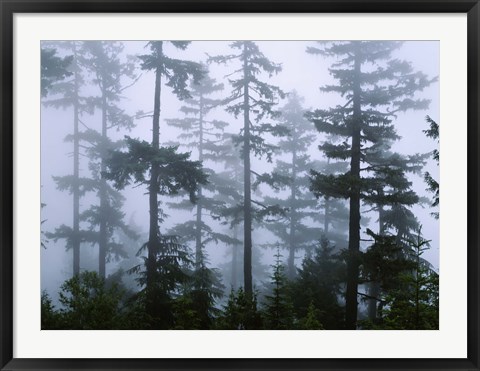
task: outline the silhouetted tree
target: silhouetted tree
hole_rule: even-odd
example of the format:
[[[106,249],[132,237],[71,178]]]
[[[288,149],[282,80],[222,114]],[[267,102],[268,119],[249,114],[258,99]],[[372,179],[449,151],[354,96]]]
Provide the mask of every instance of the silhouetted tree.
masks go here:
[[[78,41],[60,42],[54,45],[73,57],[67,71],[71,73],[70,78],[50,84],[49,89],[51,97],[43,102],[47,107],[62,108],[72,108],[73,118],[73,129],[71,134],[65,139],[73,142],[73,175],[59,176],[53,176],[59,190],[68,191],[72,194],[73,202],[73,219],[71,227],[63,224],[52,233],[47,233],[47,236],[56,242],[60,239],[66,239],[66,249],[73,249],[73,276],[80,274],[80,248],[81,242],[90,240],[90,232],[80,230],[80,199],[85,193],[94,189],[94,185],[91,179],[80,176],[80,148],[81,136],[80,124],[84,115],[93,113],[94,106],[90,98],[83,95],[81,90],[85,85],[85,70],[84,66],[85,54],[83,42]]]
[[[314,167],[313,162],[308,154],[311,145],[315,139],[314,126],[304,118],[304,110],[301,104],[303,99],[295,91],[288,94],[288,102],[280,109],[281,113],[279,120],[283,126],[289,130],[289,135],[281,139],[278,144],[278,152],[288,156],[288,160],[277,160],[274,172],[285,179],[281,189],[287,190],[289,194],[287,199],[282,199],[270,197],[265,197],[264,202],[268,204],[276,204],[287,210],[282,218],[277,222],[265,223],[266,228],[273,232],[279,238],[278,245],[288,251],[287,275],[291,280],[296,273],[295,264],[295,253],[300,250],[308,250],[320,236],[322,230],[318,227],[311,226],[307,222],[307,218],[319,222],[318,213],[315,209],[316,204],[314,195],[309,190],[309,170]]]
[[[189,77],[198,82],[202,78],[203,74],[201,67],[198,63],[172,58],[165,54],[164,49],[165,41],[154,41],[147,43],[152,53],[138,57],[142,60],[141,68],[145,70],[153,70],[155,74],[154,104],[152,128],[152,143],[126,137],[127,152],[113,152],[107,164],[106,178],[113,180],[117,189],[121,189],[132,181],[138,184],[148,185],[150,219],[149,226],[149,238],[145,246],[147,253],[145,262],[146,272],[142,283],[145,287],[146,313],[154,319],[160,313],[164,296],[170,292],[166,289],[173,290],[172,282],[158,282],[162,277],[162,273],[170,268],[161,265],[168,262],[173,265],[175,271],[181,273],[181,265],[187,262],[188,257],[184,254],[183,244],[179,244],[175,236],[162,236],[159,228],[162,218],[159,208],[158,195],[171,195],[177,194],[182,190],[186,191],[189,195],[191,202],[195,202],[199,184],[205,184],[207,179],[200,162],[189,160],[190,153],[177,153],[177,147],[159,147],[162,75],[166,77],[166,85],[172,88],[173,93],[181,100],[191,98],[187,85]],[[188,46],[189,42],[170,42],[173,46],[182,50]],[[183,249],[175,251],[178,247]]]
[[[239,330],[247,330],[262,329],[262,320],[260,312],[258,311],[256,294],[254,293],[250,295],[246,294],[241,286],[236,292],[232,289],[227,302],[223,309],[223,313],[218,320],[220,329]]]
[[[290,300],[287,284],[287,279],[285,273],[285,267],[282,265],[280,252],[278,247],[275,257],[275,264],[271,266],[273,270],[271,278],[270,286],[272,286],[272,290],[271,294],[265,296],[264,312],[265,324],[265,329],[276,330],[282,330],[292,329],[294,323],[293,310],[293,306]]]
[[[311,326],[315,326],[327,329],[344,329],[344,311],[339,300],[340,291],[345,278],[345,267],[341,257],[333,253],[335,247],[330,245],[327,239],[323,238],[315,250],[312,258],[305,258],[300,267],[296,278],[291,284],[291,296],[296,316],[300,321],[300,326],[306,326],[306,320]]]
[[[262,121],[269,117],[277,117],[279,112],[273,111],[278,97],[283,98],[285,94],[277,87],[260,80],[258,76],[263,72],[271,76],[281,71],[281,66],[273,63],[266,58],[253,41],[235,41],[229,45],[239,54],[210,57],[208,62],[226,63],[237,61],[241,64],[240,68],[231,74],[239,77],[228,79],[233,87],[232,93],[226,100],[228,104],[226,110],[236,117],[243,113],[243,128],[236,139],[237,144],[241,145],[241,153],[244,163],[244,199],[243,208],[244,230],[244,278],[245,292],[247,296],[253,294],[252,271],[252,224],[253,216],[251,191],[252,187],[251,177],[252,173],[250,158],[252,153],[257,156],[266,156],[268,161],[272,161],[273,146],[266,141],[265,134],[280,136],[286,134],[285,128]],[[276,212],[277,208],[272,209],[267,205],[263,205],[264,213]]]
[[[220,241],[231,242],[231,238],[205,223],[205,217],[217,217],[223,202],[219,201],[214,170],[205,166],[205,162],[218,163],[223,161],[222,157],[218,155],[224,140],[224,128],[229,124],[223,121],[208,118],[210,111],[220,104],[222,100],[213,98],[212,94],[223,90],[223,84],[219,84],[212,78],[207,75],[207,66],[201,66],[204,70],[204,77],[197,83],[191,83],[190,88],[191,98],[186,99],[180,110],[185,114],[185,118],[166,119],[168,125],[179,128],[184,132],[178,136],[179,145],[198,149],[198,160],[204,164],[204,171],[209,175],[210,181],[205,187],[199,187],[197,196],[196,211],[196,218],[194,222],[188,221],[177,226],[169,232],[182,236],[183,241],[193,240],[195,244],[195,264],[199,269],[203,264],[201,260],[206,244],[212,241]],[[182,203],[171,203],[170,206],[174,208],[191,209],[193,205]]]
[[[360,231],[360,209],[363,196],[368,187],[370,169],[361,169],[373,152],[380,151],[385,140],[393,141],[398,139],[393,123],[393,119],[397,113],[412,109],[424,109],[428,107],[428,100],[414,99],[415,93],[430,85],[432,80],[422,73],[413,71],[410,64],[391,57],[392,53],[401,46],[401,42],[381,41],[346,41],[325,43],[321,48],[309,47],[306,52],[337,58],[329,70],[331,75],[337,80],[339,84],[324,86],[323,91],[336,93],[343,97],[346,102],[328,110],[317,110],[309,113],[308,118],[315,124],[317,129],[321,132],[344,138],[343,142],[337,144],[329,142],[323,143],[321,147],[327,157],[333,159],[350,160],[350,166],[346,173],[335,176],[312,172],[312,190],[321,195],[339,198],[349,199],[350,207],[348,258],[348,274],[346,292],[346,329],[355,329],[357,318],[357,300],[359,269]]]
[[[124,216],[121,210],[124,199],[122,195],[111,187],[102,175],[106,170],[106,161],[110,152],[121,147],[122,141],[113,142],[109,137],[108,131],[112,129],[121,129],[130,130],[134,125],[132,116],[128,114],[118,105],[122,98],[123,91],[135,81],[135,67],[132,61],[122,61],[121,56],[124,46],[121,42],[101,41],[84,41],[85,56],[85,67],[93,76],[93,83],[98,87],[100,94],[92,100],[101,112],[101,127],[99,131],[88,129],[81,134],[81,138],[90,145],[87,151],[90,161],[89,165],[95,184],[94,186],[99,199],[99,205],[93,205],[81,214],[80,219],[88,221],[92,230],[99,228],[91,242],[99,245],[98,271],[101,278],[106,278],[106,262],[116,257],[126,257],[123,247],[113,236],[116,231],[121,230],[132,238],[136,237],[134,232],[130,230],[123,220]],[[130,83],[126,84],[122,83],[123,79],[130,79]]]

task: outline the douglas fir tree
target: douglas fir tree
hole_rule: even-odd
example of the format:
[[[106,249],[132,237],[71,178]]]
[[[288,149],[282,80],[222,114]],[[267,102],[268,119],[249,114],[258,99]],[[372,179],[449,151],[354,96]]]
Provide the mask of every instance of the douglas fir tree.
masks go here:
[[[200,162],[189,160],[190,153],[177,153],[177,147],[160,147],[160,120],[162,77],[165,77],[165,83],[181,101],[191,97],[187,88],[190,77],[197,82],[201,80],[203,73],[201,66],[197,63],[168,57],[164,49],[168,43],[163,41],[153,41],[148,43],[151,53],[138,57],[142,60],[141,68],[145,70],[153,70],[155,78],[154,103],[151,143],[126,137],[127,152],[114,152],[109,160],[106,176],[115,182],[115,186],[120,189],[132,182],[148,186],[150,219],[149,226],[149,238],[144,247],[147,251],[145,266],[146,270],[140,282],[144,287],[145,309],[147,314],[152,320],[152,326],[159,328],[167,328],[172,325],[172,295],[187,278],[182,266],[189,263],[188,253],[178,241],[176,236],[161,235],[159,226],[162,220],[162,214],[159,208],[158,195],[167,195],[178,194],[182,189],[188,193],[191,202],[195,202],[199,184],[205,184],[207,179]],[[176,48],[183,50],[188,46],[189,42],[170,42]],[[141,268],[136,267],[136,272]]]
[[[72,108],[73,118],[72,116],[73,126],[72,133],[65,138],[73,143],[73,171],[71,175],[53,177],[59,190],[67,190],[72,194],[73,202],[73,219],[71,227],[63,224],[52,233],[46,233],[47,237],[54,240],[66,239],[66,250],[73,249],[73,277],[80,273],[80,244],[87,240],[89,233],[80,229],[80,199],[85,193],[93,190],[93,180],[80,176],[81,132],[80,126],[84,115],[93,113],[94,106],[89,98],[83,95],[83,89],[86,84],[84,63],[85,59],[85,50],[82,42],[76,41],[69,41],[52,45],[72,56],[72,61],[68,68],[69,78],[53,83],[49,86],[51,97],[43,102],[46,106],[57,108]]]
[[[284,127],[263,121],[268,118],[277,117],[278,113],[274,109],[278,99],[284,97],[282,90],[259,79],[259,75],[263,72],[271,77],[281,71],[281,66],[270,61],[266,58],[255,43],[251,41],[236,41],[230,44],[231,48],[237,52],[235,54],[213,57],[209,58],[209,62],[226,63],[238,61],[241,67],[232,74],[238,76],[229,80],[233,87],[231,94],[226,100],[228,104],[226,110],[236,117],[243,114],[243,128],[237,138],[237,144],[241,146],[241,153],[244,164],[244,199],[243,208],[244,230],[244,276],[245,294],[250,297],[253,293],[252,272],[252,220],[255,212],[251,195],[252,187],[251,175],[256,173],[251,169],[251,154],[261,157],[266,156],[268,161],[272,161],[274,146],[268,143],[264,136],[268,134],[275,136],[285,135],[287,132]],[[278,207],[267,205],[256,204],[263,208],[262,215],[278,211]]]
[[[337,59],[328,71],[339,84],[322,87],[322,91],[336,93],[344,98],[344,103],[326,110],[317,110],[309,113],[308,117],[320,132],[334,135],[345,140],[339,143],[325,142],[321,147],[327,157],[334,159],[349,160],[350,164],[347,172],[337,175],[324,175],[313,171],[311,189],[318,195],[349,199],[349,241],[348,246],[346,300],[346,329],[355,329],[357,321],[357,299],[359,272],[360,230],[360,212],[361,202],[369,186],[373,171],[365,164],[369,156],[381,146],[384,140],[398,140],[393,121],[396,114],[411,109],[424,109],[428,107],[428,100],[414,99],[416,91],[421,91],[433,81],[421,72],[414,72],[410,64],[392,57],[392,53],[401,46],[401,42],[383,41],[346,41],[344,42],[330,42],[318,47],[308,47],[307,53],[318,54]]]
[[[122,85],[122,78],[135,82],[134,65],[131,61],[121,61],[121,54],[124,48],[122,43],[106,41],[84,41],[84,47],[86,52],[85,63],[86,69],[92,73],[94,83],[98,88],[100,93],[98,97],[93,98],[94,103],[101,111],[101,126],[99,131],[91,129],[86,130],[81,135],[84,141],[90,145],[86,151],[91,160],[89,166],[92,173],[99,200],[99,205],[93,205],[81,214],[81,219],[89,222],[91,229],[98,228],[98,232],[93,235],[92,243],[98,244],[99,248],[98,270],[100,278],[106,278],[106,262],[115,257],[126,256],[122,245],[116,241],[113,235],[115,231],[120,230],[131,238],[135,238],[135,233],[129,229],[123,220],[124,215],[121,210],[123,203],[123,196],[109,185],[102,174],[106,172],[106,162],[111,150],[120,148],[122,142],[113,142],[108,135],[108,131],[112,129],[118,130],[123,129],[129,130],[133,125],[133,118],[124,112],[118,103],[122,98],[122,93],[129,85]]]
[[[276,167],[274,173],[284,177],[287,185],[281,188],[288,190],[288,199],[282,199],[266,197],[264,201],[268,204],[277,204],[288,210],[279,222],[265,224],[266,228],[272,231],[279,238],[278,245],[288,251],[287,276],[291,280],[295,275],[295,253],[301,250],[308,250],[320,237],[322,230],[318,227],[310,226],[305,220],[310,217],[318,222],[318,213],[315,209],[315,198],[309,190],[309,170],[315,166],[307,153],[316,137],[314,134],[315,128],[309,121],[304,118],[304,110],[301,104],[303,99],[295,91],[288,94],[288,101],[281,109],[282,114],[278,120],[289,130],[289,135],[280,140],[278,152],[288,155],[288,160],[277,160]]]
[[[217,196],[215,170],[205,168],[205,162],[218,163],[224,159],[219,155],[224,141],[224,128],[229,124],[221,120],[209,119],[208,115],[212,109],[220,105],[221,101],[210,96],[215,93],[223,90],[223,84],[219,84],[212,78],[208,76],[206,66],[202,66],[206,75],[197,83],[191,83],[190,88],[191,98],[185,100],[180,110],[187,117],[166,120],[168,125],[179,128],[184,132],[177,137],[183,141],[178,145],[184,145],[198,150],[198,160],[204,164],[204,170],[209,176],[209,184],[198,188],[196,210],[196,218],[194,222],[190,221],[176,226],[171,232],[182,236],[183,239],[195,241],[195,266],[199,269],[202,265],[202,258],[206,244],[211,241],[225,241],[230,242],[231,238],[217,231],[204,221],[206,216],[218,217],[219,209],[224,205]],[[192,209],[191,203],[171,203],[170,207]]]

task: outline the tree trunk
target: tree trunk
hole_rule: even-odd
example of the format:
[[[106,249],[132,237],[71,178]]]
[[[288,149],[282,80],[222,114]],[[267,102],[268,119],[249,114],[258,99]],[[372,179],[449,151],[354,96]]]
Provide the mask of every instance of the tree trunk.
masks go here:
[[[415,279],[415,328],[416,330],[420,329],[420,302],[419,298],[420,294],[420,241],[418,241],[419,243],[417,249]]]
[[[72,238],[73,256],[73,275],[75,276],[80,273],[80,242],[79,229],[80,231],[79,223],[79,204],[80,200],[79,181],[79,97],[78,95],[79,89],[78,62],[75,41],[74,43],[73,50],[75,63],[74,82],[74,100],[73,104],[74,114],[74,125],[73,142],[74,146],[73,153],[73,188],[72,192],[73,196],[73,234]]]
[[[196,247],[195,264],[196,270],[200,269],[201,264],[203,260],[202,247],[202,187],[199,185],[198,192],[197,212],[196,219]],[[199,115],[199,161],[203,161],[203,98],[200,94]]]
[[[244,85],[243,89],[244,99],[243,105],[244,117],[244,142],[243,146],[244,166],[244,282],[246,295],[251,296],[253,292],[252,277],[252,226],[251,203],[251,185],[250,162],[250,130],[249,107],[248,65],[248,59],[246,45],[244,43],[243,56],[243,61]]]
[[[330,221],[330,199],[327,197],[324,198],[325,203],[324,218],[324,237],[327,238],[328,238],[329,227]],[[330,158],[327,159],[327,163],[329,166],[330,162]]]
[[[108,200],[106,179],[101,175],[100,182],[100,190],[99,194],[100,198],[100,215],[99,248],[99,276],[105,280],[106,274],[106,258],[108,241],[107,220]],[[101,153],[101,173],[102,175],[106,170],[105,160],[106,150],[105,146],[107,142],[107,106],[106,93],[102,87],[102,134]]]
[[[377,305],[378,301],[377,298],[379,297],[380,293],[380,284],[377,282],[370,282],[368,287],[369,291],[368,290],[370,298],[371,297],[368,302],[368,308],[367,310],[368,314],[368,318],[373,322],[376,320],[377,316]]]
[[[378,299],[381,291],[380,284],[379,282],[371,282],[368,286],[368,292],[371,297],[368,302],[368,317],[372,322],[376,320],[377,316],[377,304],[378,300],[377,300],[372,298],[376,298]],[[378,204],[379,220],[379,235],[383,236],[385,231],[384,218],[384,211],[382,206]],[[383,192],[381,189],[379,192],[381,196],[383,196]]]
[[[325,197],[325,209],[324,214],[325,212],[324,219],[324,232],[325,238],[328,238],[329,229],[330,219],[329,215],[330,213],[330,199],[327,197]]]
[[[361,85],[360,87],[361,71],[360,44],[357,41],[356,44],[354,67],[355,74],[353,84],[353,99],[352,142],[350,172],[352,179],[350,199],[349,238],[348,250],[347,273],[346,302],[346,329],[356,329],[358,304],[357,301],[358,283],[359,267],[358,257],[360,246],[360,173],[361,129]]]
[[[237,274],[238,262],[238,245],[235,241],[232,247],[232,271],[231,284],[234,290],[238,289],[237,288],[237,280],[238,272]],[[238,237],[238,227],[236,224],[234,227],[234,234],[233,236],[236,241]]]
[[[149,210],[150,214],[149,225],[149,230],[148,253],[146,269],[147,277],[146,289],[147,299],[147,306],[146,311],[150,316],[155,317],[156,306],[155,299],[155,293],[153,288],[155,283],[155,262],[160,248],[158,218],[159,213],[158,202],[158,183],[159,169],[157,161],[152,161],[151,166],[151,177],[149,187]],[[152,146],[154,150],[159,150],[159,138],[160,132],[159,128],[160,116],[161,78],[161,67],[156,67],[155,76],[154,107],[152,129]],[[162,44],[160,44],[159,56],[162,57]],[[159,64],[163,63],[159,60]]]
[[[289,279],[293,279],[295,275],[295,239],[296,217],[296,190],[296,168],[297,156],[295,148],[292,154],[292,175],[291,198],[290,209],[291,207],[290,220],[289,246],[288,269],[288,275]]]

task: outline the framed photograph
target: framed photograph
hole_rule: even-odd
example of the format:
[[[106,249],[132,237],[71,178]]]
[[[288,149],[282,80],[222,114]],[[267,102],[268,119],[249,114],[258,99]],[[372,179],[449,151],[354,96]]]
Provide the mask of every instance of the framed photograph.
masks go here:
[[[39,369],[255,369],[417,369],[479,370],[479,256],[478,252],[479,34],[479,1],[309,1],[305,2],[241,1],[63,2],[0,0],[1,12],[1,218],[0,365],[2,370]]]

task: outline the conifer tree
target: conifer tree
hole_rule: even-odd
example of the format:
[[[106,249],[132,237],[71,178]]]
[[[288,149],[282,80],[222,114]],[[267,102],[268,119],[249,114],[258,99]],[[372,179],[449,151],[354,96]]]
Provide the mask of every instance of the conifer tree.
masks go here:
[[[308,154],[309,148],[315,139],[314,133],[315,129],[311,122],[304,118],[304,110],[301,104],[303,100],[296,91],[289,93],[287,103],[280,109],[281,113],[279,120],[289,131],[289,135],[278,142],[279,148],[278,152],[288,155],[288,160],[277,160],[274,173],[285,179],[286,186],[281,187],[289,192],[287,200],[281,200],[277,198],[267,197],[263,201],[268,204],[276,204],[288,210],[278,223],[265,223],[266,228],[272,231],[279,239],[280,246],[288,251],[287,275],[291,280],[295,274],[295,253],[301,249],[306,250],[310,248],[320,236],[321,231],[319,227],[309,226],[305,219],[311,218],[319,222],[319,214],[315,209],[316,199],[309,190],[309,170],[314,167],[314,163]]]
[[[190,329],[210,329],[214,327],[215,321],[221,311],[216,307],[216,303],[223,295],[224,287],[220,280],[220,273],[215,269],[208,268],[206,258],[203,256],[200,257],[200,267],[196,264],[191,274],[191,278],[182,288],[182,296],[176,300],[177,312],[177,328]]]
[[[402,245],[407,250],[405,241],[413,237],[412,233],[418,229],[418,222],[410,208],[419,202],[419,197],[411,188],[413,183],[408,179],[407,174],[419,173],[425,163],[425,155],[412,155],[406,156],[390,151],[391,143],[383,141],[383,148],[369,154],[366,161],[373,175],[371,179],[364,179],[367,184],[363,198],[364,204],[372,207],[378,214],[379,236],[395,236],[394,243],[399,249],[397,259],[402,258],[404,254],[401,250]],[[380,295],[380,282],[370,281],[369,286],[369,318],[375,321],[377,300]]]
[[[73,56],[59,57],[55,48],[41,47],[41,94],[42,98],[46,98],[53,84],[66,78],[74,74],[68,69],[73,60]],[[45,236],[45,231],[41,229],[41,247],[45,248],[48,241]],[[41,203],[41,210],[47,205],[45,203]],[[40,224],[44,224],[46,220],[42,220]]]
[[[415,72],[409,63],[392,58],[392,53],[401,46],[401,42],[383,41],[347,41],[327,43],[320,47],[309,47],[306,52],[336,58],[335,62],[329,70],[334,79],[338,81],[338,85],[328,85],[321,89],[326,92],[338,93],[346,102],[326,110],[317,110],[309,113],[309,118],[320,132],[344,138],[344,142],[338,143],[324,142],[321,147],[327,158],[349,160],[350,164],[348,171],[335,177],[313,172],[312,190],[318,194],[349,200],[349,215],[348,270],[346,293],[346,329],[355,329],[357,320],[357,302],[359,267],[360,235],[360,215],[361,201],[368,186],[368,178],[372,176],[371,170],[362,168],[369,156],[379,150],[385,141],[398,139],[393,123],[395,115],[410,109],[424,109],[428,107],[428,100],[415,99],[415,93],[430,85],[432,80],[420,72]]]
[[[257,307],[257,296],[255,292],[248,296],[241,286],[237,291],[231,290],[227,303],[223,309],[223,313],[219,319],[219,329],[238,330],[257,330],[262,328],[262,319]]]
[[[98,330],[117,329],[121,327],[122,320],[119,309],[121,300],[123,293],[120,287],[114,283],[111,285],[106,285],[105,280],[99,277],[96,272],[86,271],[64,282],[59,293],[59,300],[63,307],[60,311],[66,329],[87,330]]]
[[[215,93],[223,90],[223,84],[219,84],[213,78],[209,77],[207,67],[203,65],[204,77],[197,83],[191,83],[190,88],[191,98],[185,99],[180,111],[185,114],[184,118],[166,119],[168,125],[179,128],[184,132],[177,137],[183,142],[179,144],[198,150],[198,160],[204,164],[204,171],[209,175],[210,181],[205,187],[198,187],[196,210],[196,218],[194,222],[189,221],[176,226],[171,232],[182,236],[182,240],[193,240],[195,244],[195,265],[199,268],[203,265],[201,260],[206,244],[211,241],[223,241],[230,242],[231,238],[217,231],[205,222],[205,216],[218,217],[219,210],[222,206],[222,202],[218,200],[215,171],[206,167],[204,162],[217,163],[224,159],[218,154],[222,151],[222,143],[224,139],[224,128],[228,125],[226,122],[209,118],[209,112],[220,104],[222,100],[211,97]],[[170,206],[174,208],[191,209],[192,205],[188,203],[171,203]]]
[[[73,125],[72,134],[65,139],[73,142],[72,156],[73,160],[73,171],[71,175],[53,177],[59,190],[67,190],[72,194],[73,202],[73,219],[71,227],[63,224],[47,236],[56,242],[60,239],[66,240],[66,250],[73,249],[73,276],[80,274],[80,244],[89,239],[89,232],[80,230],[80,199],[85,193],[93,190],[93,183],[91,179],[80,176],[80,157],[81,129],[82,117],[93,112],[94,105],[89,97],[84,96],[82,89],[85,85],[85,70],[84,66],[85,52],[82,41],[70,41],[53,45],[73,57],[67,69],[71,76],[65,79],[51,84],[50,89],[51,97],[43,102],[47,106],[57,108],[72,108],[72,116]]]
[[[285,268],[282,264],[280,250],[278,245],[276,256],[275,254],[275,264],[271,266],[273,270],[271,281],[272,290],[271,294],[265,296],[265,307],[264,311],[265,323],[265,328],[272,330],[282,330],[292,329],[294,321],[293,314],[293,306],[290,300],[287,285],[287,278],[285,274]]]
[[[242,216],[244,170],[240,158],[240,151],[234,144],[234,135],[225,133],[221,146],[218,146],[217,156],[222,159],[223,166],[223,170],[213,174],[212,180],[215,184],[217,191],[217,200],[221,201],[219,212],[219,219],[222,225],[226,226],[228,230],[227,234],[231,237],[230,241],[224,242],[231,247],[227,253],[231,255],[231,260],[228,268],[225,265],[224,271],[230,272],[229,279],[224,276],[224,282],[229,281],[232,288],[236,291],[243,280],[243,260],[240,254],[240,249],[242,245],[242,230],[243,214]],[[255,259],[252,259],[252,276],[254,273],[254,265]]]
[[[148,43],[151,53],[139,57],[142,62],[141,68],[145,70],[153,70],[155,78],[153,121],[152,122],[152,139],[151,143],[126,137],[127,152],[113,152],[108,162],[106,177],[113,180],[117,189],[121,189],[132,182],[148,186],[150,220],[148,241],[144,246],[147,251],[145,262],[145,275],[140,283],[145,286],[146,313],[152,318],[158,318],[159,313],[166,312],[162,309],[165,301],[169,302],[169,296],[184,279],[185,274],[182,270],[182,265],[189,263],[188,253],[183,245],[179,243],[177,237],[162,235],[159,226],[163,218],[158,201],[158,195],[174,195],[183,190],[188,193],[191,202],[195,202],[199,184],[206,184],[207,176],[203,173],[201,162],[191,161],[189,153],[178,153],[177,147],[160,147],[160,120],[162,77],[165,77],[165,83],[180,100],[191,98],[187,88],[190,77],[197,82],[202,79],[203,73],[201,67],[198,63],[169,57],[164,51],[167,41],[152,41]],[[173,47],[184,50],[190,42],[178,41],[172,42]],[[162,328],[165,324],[164,318],[160,318]]]
[[[381,313],[381,323],[378,327],[386,329],[408,329],[412,330],[427,329],[438,329],[439,323],[439,275],[426,260],[422,258],[423,253],[429,249],[429,241],[424,239],[421,234],[421,228],[420,227],[415,237],[408,241],[409,249],[409,254],[407,257],[408,269],[404,269],[396,278],[397,282],[387,294],[385,300],[385,308]]]
[[[87,69],[93,76],[93,83],[98,87],[100,92],[99,96],[94,98],[94,103],[101,110],[101,127],[99,131],[90,129],[82,133],[82,137],[90,146],[87,151],[90,158],[90,166],[99,200],[99,205],[93,205],[81,214],[81,219],[90,222],[90,228],[99,228],[91,242],[99,245],[98,273],[101,278],[105,278],[106,272],[106,262],[116,256],[126,256],[122,245],[114,239],[113,233],[117,230],[121,230],[133,239],[135,236],[134,232],[130,230],[123,220],[124,215],[121,210],[123,203],[123,196],[109,185],[102,175],[106,170],[106,162],[110,151],[117,149],[123,144],[119,141],[115,142],[109,138],[108,131],[112,129],[118,130],[123,129],[128,130],[133,127],[133,118],[124,111],[119,105],[123,91],[136,80],[133,61],[121,61],[121,54],[124,48],[123,43],[106,41],[85,41],[84,46],[86,53],[85,64]],[[130,79],[129,85],[122,83],[126,79]]]
[[[254,213],[251,194],[252,186],[251,175],[255,173],[251,167],[251,154],[260,157],[265,156],[271,163],[274,146],[268,143],[265,137],[268,134],[275,136],[285,135],[287,131],[281,126],[263,121],[268,118],[277,117],[279,113],[274,110],[278,98],[284,98],[284,92],[277,87],[260,80],[259,76],[262,72],[271,77],[281,71],[281,66],[270,61],[266,58],[255,43],[251,41],[235,41],[229,45],[237,53],[223,56],[210,57],[208,62],[215,62],[224,64],[237,61],[241,67],[230,75],[236,75],[236,78],[229,78],[233,90],[226,100],[227,104],[226,110],[237,118],[241,113],[243,117],[243,127],[240,133],[236,138],[237,145],[241,145],[241,153],[244,164],[244,193],[243,210],[244,232],[244,287],[246,296],[251,296],[253,292],[252,271],[252,224]],[[274,212],[279,208],[272,208],[268,205],[263,205],[263,214]]]
[[[300,268],[298,268],[298,274],[295,280],[291,284],[291,296],[295,314],[300,321],[300,327],[313,326],[318,328],[333,329],[344,329],[344,311],[339,301],[340,290],[345,278],[345,266],[339,255],[334,253],[335,247],[324,237],[317,245],[312,257],[308,257],[304,259]]]

